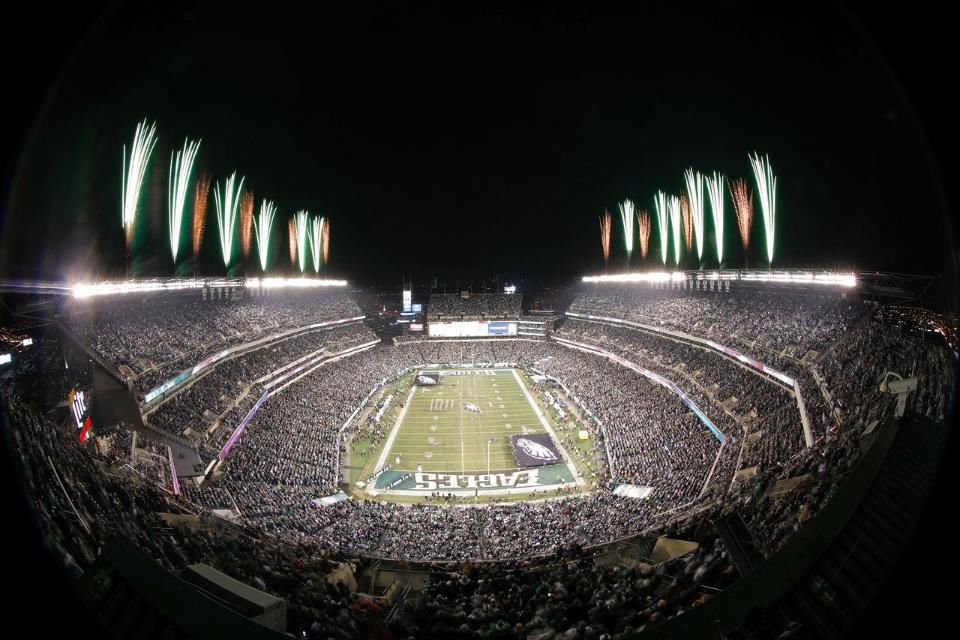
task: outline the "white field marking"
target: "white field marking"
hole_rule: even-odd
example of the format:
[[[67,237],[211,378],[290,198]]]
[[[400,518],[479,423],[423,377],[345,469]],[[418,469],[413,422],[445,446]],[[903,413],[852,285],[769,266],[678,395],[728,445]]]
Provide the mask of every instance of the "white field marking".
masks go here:
[[[383,468],[391,448],[399,430],[401,424],[408,408],[412,402],[417,387],[413,386],[405,404],[391,432],[378,460],[378,462],[374,472]]]
[[[585,484],[584,480],[580,477],[569,455],[545,418],[537,405],[522,382],[515,368],[512,372],[517,384],[523,391],[531,406],[534,410],[541,423],[553,439],[556,445],[567,461],[567,465],[577,485],[581,486]]]
[[[459,412],[460,420],[461,455],[461,474],[465,469],[465,443],[463,427],[463,411]],[[463,390],[461,385],[458,385],[458,389],[460,393],[460,406],[463,407]]]

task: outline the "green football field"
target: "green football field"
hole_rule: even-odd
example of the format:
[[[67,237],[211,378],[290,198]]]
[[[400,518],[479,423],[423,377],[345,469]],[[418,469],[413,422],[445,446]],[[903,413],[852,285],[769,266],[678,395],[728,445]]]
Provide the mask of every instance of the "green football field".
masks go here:
[[[438,472],[462,474],[485,474],[488,469],[493,472],[517,469],[510,443],[510,435],[543,433],[545,429],[513,370],[483,370],[442,371],[439,385],[414,387],[413,396],[401,418],[393,441],[389,446],[385,460],[395,470],[416,471],[419,465],[422,472]],[[479,409],[479,413],[466,409],[468,403]]]

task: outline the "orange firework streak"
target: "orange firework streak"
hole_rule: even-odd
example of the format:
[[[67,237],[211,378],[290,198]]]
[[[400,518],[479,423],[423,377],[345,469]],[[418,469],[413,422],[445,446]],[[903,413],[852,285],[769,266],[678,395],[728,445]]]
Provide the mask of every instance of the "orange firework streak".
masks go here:
[[[253,217],[254,211],[254,195],[252,191],[244,191],[241,199],[240,226],[241,241],[244,259],[248,258],[251,246]]]
[[[680,198],[681,209],[685,246],[688,253],[692,251],[693,243],[693,225],[692,214],[690,204],[686,195],[682,195]]]
[[[652,227],[651,218],[647,210],[643,210],[638,212],[637,213],[637,217],[639,233],[642,258],[647,258]]]
[[[327,266],[329,259],[330,231],[330,222],[329,218],[323,218],[322,235],[322,256],[323,264]]]
[[[750,237],[752,221],[754,213],[753,200],[753,194],[749,192],[746,181],[742,178],[739,178],[732,182],[728,179],[728,185],[734,205],[740,234],[743,246],[746,251],[749,247]]]
[[[211,181],[209,175],[203,174],[197,181],[195,188],[195,195],[192,226],[192,243],[194,256],[198,256],[201,246],[205,224],[208,201],[209,189]]]
[[[289,238],[289,251],[291,263],[295,268],[297,265],[297,241],[296,224],[294,219],[288,220]]]
[[[608,210],[604,209],[603,215],[599,218],[600,226],[602,250],[605,264],[609,261],[612,226],[612,217]]]

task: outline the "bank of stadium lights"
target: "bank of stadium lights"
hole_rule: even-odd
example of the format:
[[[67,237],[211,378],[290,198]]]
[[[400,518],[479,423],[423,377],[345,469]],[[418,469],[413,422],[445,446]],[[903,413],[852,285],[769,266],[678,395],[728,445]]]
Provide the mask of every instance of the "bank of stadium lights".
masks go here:
[[[776,178],[773,172],[768,156],[761,158],[757,152],[752,155],[748,155],[752,167],[758,190],[763,217],[767,248],[768,261],[772,264],[774,251],[776,209]]]
[[[725,280],[770,283],[819,285],[851,288],[856,287],[858,283],[856,275],[851,273],[813,272],[798,271],[793,272],[745,271],[675,272],[650,272],[589,276],[583,276],[582,282],[605,283],[638,283],[643,282],[656,283],[690,281],[721,281]]]
[[[320,279],[311,278],[254,278],[245,280],[244,286],[247,288],[268,289],[281,288],[311,288],[344,287],[349,283],[345,280]]]
[[[122,184],[121,189],[122,223],[128,247],[131,241],[136,218],[139,199],[148,162],[157,141],[156,134],[156,122],[148,126],[145,118],[136,128],[130,151],[128,163],[127,146],[123,145],[122,158]]]
[[[168,181],[168,228],[172,259],[176,264],[181,238],[181,232],[183,216],[186,200],[189,193],[189,181],[201,141],[192,142],[185,138],[183,148],[175,152],[171,157]]]
[[[240,178],[239,183],[236,179],[236,171],[225,181],[222,194],[218,182],[214,190],[217,219],[221,248],[225,267],[229,267],[232,260],[232,254],[233,244],[243,187],[244,177]]]
[[[168,279],[112,281],[93,283],[77,283],[71,288],[73,298],[82,299],[102,296],[169,291],[209,288],[237,288],[242,287],[259,289],[344,287],[348,284],[346,280],[307,278],[250,278],[245,280],[239,279],[211,278],[170,278]]]

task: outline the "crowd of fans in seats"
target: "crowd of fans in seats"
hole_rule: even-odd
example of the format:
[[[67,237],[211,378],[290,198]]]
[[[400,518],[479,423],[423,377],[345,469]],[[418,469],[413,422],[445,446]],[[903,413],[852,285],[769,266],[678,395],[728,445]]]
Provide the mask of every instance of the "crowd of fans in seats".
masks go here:
[[[142,394],[183,370],[193,366],[209,355],[228,347],[255,340],[275,331],[303,327],[319,322],[355,317],[363,315],[353,298],[344,290],[323,291],[275,290],[258,295],[230,289],[229,296],[204,298],[200,293],[156,295],[144,298],[122,296],[115,298],[97,298],[76,301],[65,308],[64,320],[69,329],[114,368],[127,367],[137,376],[136,387]]]
[[[323,352],[336,353],[359,344],[376,340],[376,335],[360,322],[323,329],[312,330],[271,342],[213,365],[187,388],[167,399],[146,417],[149,424],[165,432],[177,434],[187,433],[195,440],[209,428],[221,424],[228,433],[247,412],[261,394],[251,390],[255,382],[297,361]],[[217,422],[220,416],[236,406],[236,410]]]
[[[643,330],[597,322],[567,319],[558,334],[563,337],[604,348],[670,379],[679,386],[705,410],[724,434],[734,438],[733,447],[744,429],[756,435],[744,451],[744,467],[782,462],[804,446],[803,430],[798,406],[792,391],[785,386],[709,349],[661,337]]]
[[[450,320],[471,319],[517,319],[521,316],[522,300],[522,294],[489,293],[467,294],[454,293],[456,294],[432,294],[429,299],[427,311],[428,319]]]
[[[723,343],[736,348],[744,348],[757,355],[787,351],[799,359],[809,351],[823,349],[871,310],[873,305],[851,298],[843,297],[833,292],[816,295],[798,294],[794,291],[782,292],[735,287],[730,290],[680,289],[644,285],[622,286],[597,285],[583,289],[571,304],[570,311],[602,315],[670,328],[705,336],[718,334],[729,338]]]
[[[876,392],[878,377],[888,370],[921,377],[910,408],[941,421],[952,389],[951,357],[939,346],[870,320],[870,309],[852,301],[755,299],[727,293],[673,292],[675,299],[695,298],[701,315],[682,312],[664,291],[650,290],[632,300],[623,293],[577,298],[579,308],[668,324],[651,310],[677,314],[672,326],[717,339],[721,330],[784,352],[769,357],[796,376],[811,417],[816,441],[803,448],[796,403],[790,392],[708,351],[631,329],[567,320],[560,335],[599,347],[672,380],[699,406],[727,439],[723,444],[674,394],[628,367],[545,340],[450,341],[399,341],[324,365],[271,397],[260,409],[215,478],[199,487],[186,483],[179,499],[134,473],[119,473],[126,436],[100,447],[80,443],[65,411],[43,401],[58,384],[63,396],[72,383],[56,364],[57,348],[37,348],[41,364],[18,363],[17,374],[3,376],[3,405],[28,489],[45,535],[68,571],[76,576],[95,559],[101,544],[120,533],[173,572],[191,562],[206,562],[245,582],[289,600],[289,629],[307,637],[353,637],[370,632],[379,619],[353,593],[321,580],[339,559],[361,566],[372,558],[495,562],[437,569],[422,596],[390,624],[393,637],[625,637],[690,610],[738,577],[710,520],[736,511],[744,519],[764,555],[774,553],[825,504],[858,460],[860,431],[889,411],[891,399]],[[593,433],[602,488],[587,495],[475,508],[346,500],[319,507],[314,500],[338,492],[346,422],[372,391],[416,364],[515,362],[562,380],[572,399],[598,418]],[[661,535],[697,542],[697,550],[664,564],[625,568],[593,562],[594,546],[638,535],[647,542]],[[182,407],[193,417],[222,408],[232,380],[248,381],[290,358],[292,342],[278,351],[255,352],[213,368],[210,391]],[[604,485],[607,480],[652,487],[648,499],[621,498]],[[97,350],[125,363],[141,357],[107,336]],[[232,510],[243,527],[209,524],[207,510]],[[167,526],[158,513],[203,514],[193,526]],[[794,489],[770,497],[773,485],[786,478],[797,479]],[[228,415],[231,425],[248,410],[237,406]],[[736,470],[756,465],[756,474],[735,478]],[[811,349],[820,352],[802,364],[796,360]],[[756,322],[741,304],[759,307]],[[102,325],[116,331],[117,316]]]

